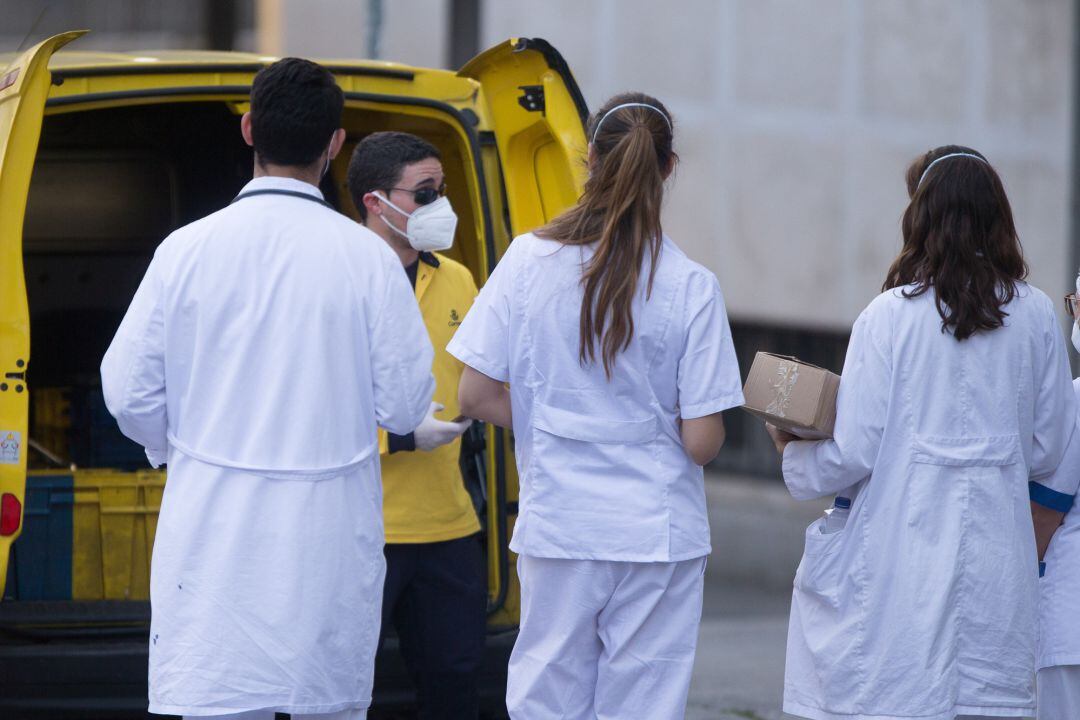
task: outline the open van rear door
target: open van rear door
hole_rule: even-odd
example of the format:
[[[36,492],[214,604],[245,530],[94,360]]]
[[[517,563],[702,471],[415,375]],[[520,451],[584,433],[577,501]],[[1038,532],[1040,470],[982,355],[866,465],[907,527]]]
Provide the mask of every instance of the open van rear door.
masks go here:
[[[520,38],[501,43],[474,58],[457,73],[480,83],[481,112],[485,115],[481,135],[481,145],[494,144],[505,189],[505,198],[511,238],[539,227],[576,202],[585,184],[587,144],[584,129],[588,111],[578,86],[561,55],[545,40]],[[508,626],[518,624],[520,598],[517,583],[507,544],[517,513],[518,485],[510,431],[487,426],[487,438],[489,589],[495,593],[489,606],[489,624]],[[507,239],[501,231],[502,241],[490,247],[482,276],[489,276]]]
[[[574,203],[580,195],[586,175],[585,156],[587,149],[584,127],[587,117],[587,108],[576,82],[561,55],[546,40],[517,38],[492,47],[469,62],[457,74],[479,81],[498,150],[505,184],[512,235],[518,235],[540,226]]]
[[[29,356],[30,328],[22,259],[22,230],[31,176],[35,160],[51,78],[48,66],[49,59],[61,47],[86,33],[74,31],[55,36],[33,47],[0,71],[0,598],[3,594],[11,544],[21,531],[25,486],[28,443],[28,390],[25,380]]]

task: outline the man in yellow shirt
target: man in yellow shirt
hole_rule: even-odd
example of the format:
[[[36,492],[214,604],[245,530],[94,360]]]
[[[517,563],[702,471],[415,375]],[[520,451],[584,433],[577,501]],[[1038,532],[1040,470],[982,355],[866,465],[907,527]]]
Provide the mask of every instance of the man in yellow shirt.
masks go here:
[[[477,675],[483,655],[486,623],[486,586],[479,523],[459,467],[460,437],[472,421],[459,419],[457,397],[462,364],[445,349],[478,292],[470,272],[461,264],[436,252],[451,247],[457,220],[445,195],[444,176],[438,149],[417,136],[399,132],[377,132],[360,141],[352,156],[348,171],[348,189],[365,226],[380,236],[398,255],[413,286],[435,353],[433,368],[437,390],[427,417],[410,436],[380,435],[387,567],[383,604],[383,637],[391,624],[396,628],[404,658],[417,689],[421,719],[474,719],[478,716]]]

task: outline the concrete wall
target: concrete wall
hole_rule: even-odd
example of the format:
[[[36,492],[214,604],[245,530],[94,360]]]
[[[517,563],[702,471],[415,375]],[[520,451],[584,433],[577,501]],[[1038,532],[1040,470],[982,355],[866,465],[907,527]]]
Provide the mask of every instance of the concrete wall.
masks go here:
[[[681,163],[667,206],[666,229],[687,252],[719,274],[732,315],[744,320],[846,329],[876,292],[900,244],[899,219],[907,202],[902,176],[910,160],[933,146],[954,142],[972,145],[987,155],[1004,176],[1035,282],[1054,297],[1071,285],[1068,221],[1073,8],[1069,0],[815,0],[674,0],[665,4],[642,0],[501,0],[484,5],[482,36],[486,45],[517,34],[545,37],[564,53],[592,107],[625,88],[641,90],[659,96],[675,114]]]
[[[205,14],[205,0],[39,0],[0,0],[0,53],[14,51],[26,37],[25,48],[59,32],[89,28],[90,33],[72,47],[77,50],[138,50],[203,48],[206,41]],[[236,5],[236,12],[238,49],[253,49],[251,39],[254,22],[254,0],[228,0]]]
[[[256,47],[259,52],[274,55],[297,55],[322,58],[347,58],[370,57],[368,35],[372,19],[372,3],[368,0],[257,0],[256,9],[257,24]],[[444,67],[448,52],[449,3],[445,0],[383,0],[378,58],[427,67]]]
[[[682,163],[671,185],[665,221],[669,233],[694,257],[719,274],[733,318],[744,323],[844,331],[876,292],[900,244],[899,219],[907,201],[902,179],[906,165],[925,150],[944,143],[970,144],[985,153],[1004,176],[1035,283],[1055,297],[1072,284],[1069,225],[1074,3],[1066,0],[736,0],[481,0],[481,48],[519,35],[543,37],[560,49],[573,69],[591,108],[620,90],[639,89],[659,96],[673,111]],[[295,54],[326,58],[371,56],[372,0],[247,0],[254,29],[240,29],[239,47],[273,55]],[[424,66],[445,67],[449,53],[450,0],[383,0],[378,57]],[[122,0],[100,0],[91,18],[88,2],[68,4],[69,26],[81,19],[118,29],[82,41],[81,46],[191,45],[200,25],[171,5],[154,0],[141,6],[138,24],[122,17]],[[19,27],[31,23],[30,5],[0,0],[0,7],[17,7]],[[777,348],[797,352],[784,339]]]

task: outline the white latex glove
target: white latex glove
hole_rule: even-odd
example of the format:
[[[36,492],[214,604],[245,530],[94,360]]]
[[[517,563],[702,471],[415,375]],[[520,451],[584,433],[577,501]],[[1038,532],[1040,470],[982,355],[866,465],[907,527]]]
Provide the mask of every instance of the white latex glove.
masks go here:
[[[472,423],[472,419],[466,419],[460,422],[448,422],[440,420],[434,417],[435,413],[444,410],[444,406],[433,401],[425,418],[413,432],[416,450],[429,451],[452,442],[466,431]]]

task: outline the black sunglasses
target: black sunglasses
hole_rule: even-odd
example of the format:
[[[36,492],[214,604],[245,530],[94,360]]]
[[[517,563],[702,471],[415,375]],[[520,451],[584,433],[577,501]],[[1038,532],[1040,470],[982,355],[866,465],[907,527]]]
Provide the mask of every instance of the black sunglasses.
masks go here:
[[[430,204],[446,194],[446,185],[444,183],[437,188],[431,187],[423,187],[416,189],[409,189],[397,187],[390,188],[391,191],[395,190],[412,194],[416,204],[422,206]]]
[[[1065,304],[1070,317],[1075,317],[1077,305],[1079,301],[1076,293],[1070,293],[1064,296]]]

